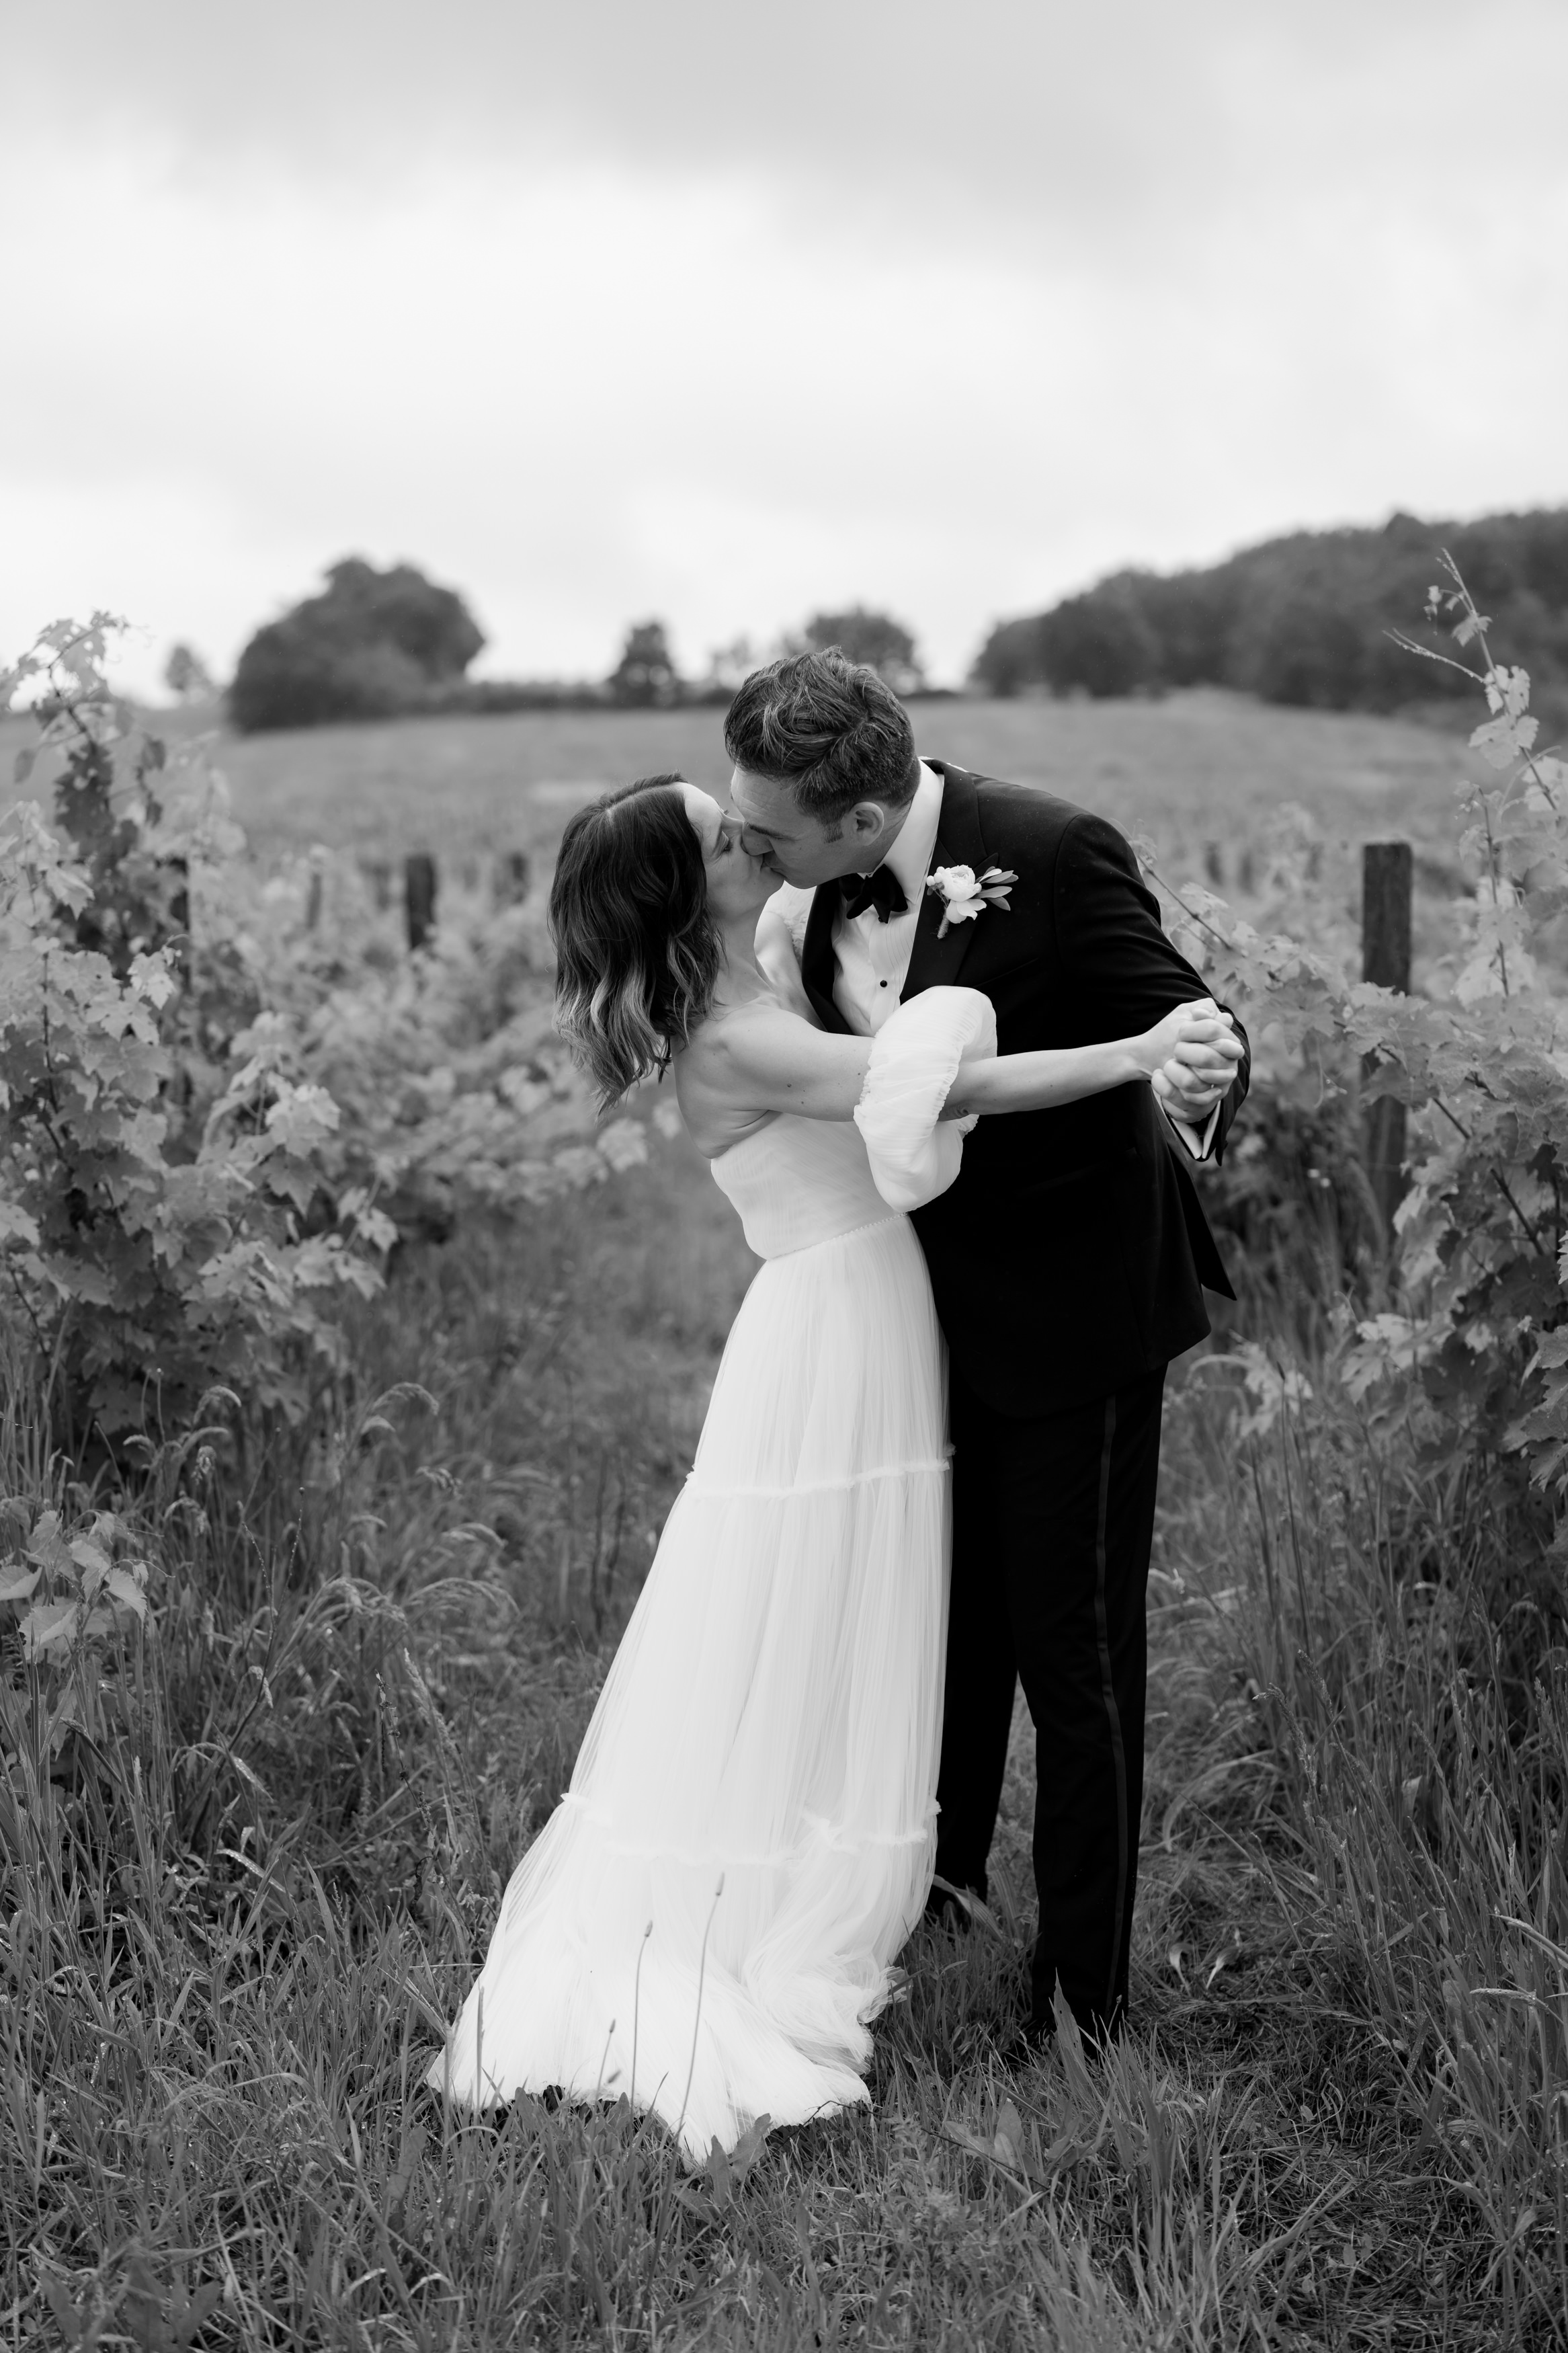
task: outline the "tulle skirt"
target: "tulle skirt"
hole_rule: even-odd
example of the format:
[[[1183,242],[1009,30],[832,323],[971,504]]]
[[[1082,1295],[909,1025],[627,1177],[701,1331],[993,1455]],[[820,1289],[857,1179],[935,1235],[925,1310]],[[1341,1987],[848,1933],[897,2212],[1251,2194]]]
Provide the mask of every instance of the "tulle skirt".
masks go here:
[[[871,2021],[889,1995],[892,1963],[920,1915],[932,1868],[944,1631],[949,1493],[942,1345],[921,1250],[900,1215],[765,1262],[746,1297],[725,1351],[691,1476],[677,1502],[595,1710],[566,1796],[509,1883],[485,1966],[428,2080],[480,2106],[553,2085],[575,2099],[629,2097],[676,2130],[692,2158],[735,2141],[756,2116],[796,2124],[864,2099]]]

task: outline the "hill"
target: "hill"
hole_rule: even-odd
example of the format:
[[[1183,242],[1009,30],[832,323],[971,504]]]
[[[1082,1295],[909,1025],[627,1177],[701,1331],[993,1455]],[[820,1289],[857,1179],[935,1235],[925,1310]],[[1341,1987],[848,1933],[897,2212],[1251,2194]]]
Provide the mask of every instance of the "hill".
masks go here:
[[[1568,508],[1491,516],[1466,523],[1426,522],[1397,512],[1384,526],[1289,534],[1263,543],[1215,565],[1164,575],[1140,570],[1122,571],[1043,613],[998,624],[975,661],[975,681],[1000,697],[1036,688],[1103,697],[1201,684],[1230,686],[1276,703],[1329,710],[1391,711],[1465,692],[1462,681],[1434,665],[1421,665],[1388,636],[1397,627],[1438,649],[1448,642],[1441,629],[1422,630],[1421,619],[1438,551],[1447,546],[1493,622],[1498,659],[1525,666],[1551,704],[1568,706]]]

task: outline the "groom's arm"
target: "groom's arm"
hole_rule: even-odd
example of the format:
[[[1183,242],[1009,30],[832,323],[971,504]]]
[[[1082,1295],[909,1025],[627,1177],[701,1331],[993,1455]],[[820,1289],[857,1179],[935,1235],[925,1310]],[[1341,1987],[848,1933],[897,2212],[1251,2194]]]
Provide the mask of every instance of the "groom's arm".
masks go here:
[[[1064,967],[1093,1029],[1105,1038],[1142,1033],[1177,1006],[1210,994],[1203,978],[1165,936],[1155,898],[1142,881],[1131,849],[1113,826],[1085,814],[1069,823],[1058,847],[1055,880],[1055,919]],[[1194,1158],[1222,1157],[1226,1134],[1247,1089],[1250,1063],[1247,1052],[1221,1100],[1203,1121],[1184,1120],[1179,1107],[1162,1099],[1162,1107]],[[1246,1033],[1237,1021],[1235,1031],[1246,1048]]]

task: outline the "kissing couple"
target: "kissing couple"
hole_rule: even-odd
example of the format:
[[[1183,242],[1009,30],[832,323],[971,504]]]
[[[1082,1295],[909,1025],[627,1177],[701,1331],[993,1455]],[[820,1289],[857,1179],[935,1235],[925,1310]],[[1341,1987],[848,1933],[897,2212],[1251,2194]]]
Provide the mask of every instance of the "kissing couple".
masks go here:
[[[1088,2036],[1122,2030],[1141,1820],[1149,1565],[1165,1366],[1209,1331],[1203,1287],[1232,1296],[1187,1166],[1218,1154],[1248,1082],[1246,1036],[1167,940],[1132,853],[1112,825],[1055,797],[918,755],[908,712],[877,673],[832,649],[782,660],[748,677],[726,716],[731,810],[677,776],[647,777],[577,812],[564,830],[551,896],[559,1023],[606,1107],[651,1073],[671,1072],[683,1121],[763,1262],[730,1334],[696,1454],[593,1715],[566,1795],[512,1875],[483,1968],[427,2080],[478,2108],[547,2089],[656,2112],[696,2162],[758,2119],[795,2125],[866,2100],[873,2021],[924,1905],[959,1889],[983,1898],[1019,1677],[1037,1736],[1034,1858],[1039,1912],[1026,2037],[1048,2037],[1058,1986]]]

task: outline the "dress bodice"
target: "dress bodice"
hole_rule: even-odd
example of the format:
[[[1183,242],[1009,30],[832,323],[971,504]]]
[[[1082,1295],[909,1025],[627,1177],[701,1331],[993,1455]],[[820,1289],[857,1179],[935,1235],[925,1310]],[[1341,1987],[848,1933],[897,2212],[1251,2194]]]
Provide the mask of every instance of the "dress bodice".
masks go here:
[[[963,1052],[973,1045],[994,1053],[996,1029],[989,1000],[974,991],[950,987],[929,989],[896,1010],[872,1043],[869,1070],[852,1124],[782,1113],[714,1158],[713,1176],[742,1217],[748,1245],[766,1260],[822,1243],[919,1206],[952,1186],[960,1170],[963,1133],[973,1120],[937,1124]]]
[[[711,1164],[713,1177],[741,1216],[748,1246],[759,1256],[768,1260],[830,1240],[894,1215],[877,1189],[862,1135],[853,1124],[814,1120],[782,1113],[716,1157]]]

